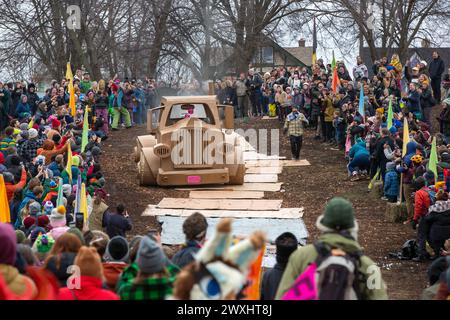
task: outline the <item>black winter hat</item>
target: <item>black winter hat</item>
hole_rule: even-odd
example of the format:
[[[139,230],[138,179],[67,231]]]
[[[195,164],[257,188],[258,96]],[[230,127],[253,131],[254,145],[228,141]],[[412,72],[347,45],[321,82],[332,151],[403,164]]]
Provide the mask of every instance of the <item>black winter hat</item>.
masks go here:
[[[276,246],[276,258],[277,262],[282,264],[288,262],[290,256],[293,252],[297,250],[298,246],[298,241],[294,234],[287,232],[282,234],[277,238],[275,242]]]
[[[104,256],[105,260],[108,260],[108,256],[110,256],[111,257],[113,261],[121,261],[125,262],[128,260],[129,252],[129,247],[128,243],[126,239],[120,236],[117,236],[112,238],[109,242]]]

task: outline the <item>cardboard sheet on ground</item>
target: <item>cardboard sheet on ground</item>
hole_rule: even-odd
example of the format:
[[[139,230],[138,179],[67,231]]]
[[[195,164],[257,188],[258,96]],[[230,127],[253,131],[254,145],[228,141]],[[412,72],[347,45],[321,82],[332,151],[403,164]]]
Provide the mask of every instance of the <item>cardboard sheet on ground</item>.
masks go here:
[[[306,243],[308,233],[305,225],[302,219],[267,219],[263,218],[251,219],[241,218],[239,219],[233,219],[232,232],[234,236],[241,236],[248,237],[253,231],[261,230],[265,232],[269,243],[273,243],[278,236],[285,232],[292,232],[302,244]],[[184,235],[182,231],[182,225],[185,220],[185,217],[161,216],[156,219],[162,223],[162,230],[161,239],[163,244],[170,245],[178,245],[185,242]],[[207,218],[208,226],[207,237],[215,232],[217,223],[220,221],[220,218]]]
[[[164,198],[157,206],[157,208],[173,209],[210,210],[239,210],[262,211],[273,210],[277,211],[281,208],[282,200],[259,200],[247,199],[243,200],[239,199],[196,199],[174,198]]]
[[[271,167],[250,167],[246,169],[246,174],[281,174],[283,169],[280,165],[279,167],[273,166],[269,166]]]
[[[202,191],[191,191],[188,198],[197,199],[260,199],[264,198],[264,192],[258,191],[233,191],[223,190],[219,191],[207,190]]]
[[[149,205],[146,210],[142,214],[142,216],[167,216],[188,217],[197,211],[206,217],[227,218],[264,218],[287,219],[299,219],[303,217],[304,212],[304,208],[282,208],[277,211],[251,211],[229,210],[199,210],[177,209],[160,209],[155,206],[157,205]]]
[[[309,166],[311,165],[309,161],[307,160],[301,160],[297,161],[293,160],[273,159],[260,159],[258,160],[251,160],[245,161],[245,164],[247,168],[256,167],[294,167]]]
[[[248,152],[244,152],[244,161],[255,160],[282,160],[287,158],[277,155],[269,155],[257,153],[256,151],[246,151]]]
[[[174,190],[180,191],[184,191],[207,190],[218,190],[241,191],[259,191],[272,192],[276,192],[281,191],[282,183],[246,183],[243,185],[222,185],[200,186],[192,188],[193,187],[185,188],[178,188]]]
[[[278,175],[276,174],[246,174],[244,177],[244,182],[247,183],[274,183],[278,182]]]

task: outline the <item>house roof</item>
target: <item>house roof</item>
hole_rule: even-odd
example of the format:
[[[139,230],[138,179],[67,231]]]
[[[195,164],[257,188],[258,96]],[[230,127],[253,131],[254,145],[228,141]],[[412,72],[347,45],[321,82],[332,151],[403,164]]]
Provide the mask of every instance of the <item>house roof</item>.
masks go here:
[[[311,47],[285,47],[284,49],[294,56],[295,57],[304,64],[308,66],[312,66],[312,62],[313,48]]]

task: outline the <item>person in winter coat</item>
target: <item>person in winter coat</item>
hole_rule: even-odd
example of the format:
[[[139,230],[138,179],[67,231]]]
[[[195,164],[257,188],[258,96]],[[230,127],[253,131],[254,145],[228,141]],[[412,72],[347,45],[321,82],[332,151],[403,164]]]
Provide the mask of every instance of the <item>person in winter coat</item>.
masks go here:
[[[356,181],[360,179],[357,172],[364,172],[364,171],[368,172],[370,167],[370,156],[369,152],[366,148],[365,142],[360,137],[354,146],[350,149],[349,153],[349,157],[351,160],[348,166],[348,172],[351,177],[351,181]]]
[[[105,201],[107,195],[106,194],[103,189],[97,189],[94,194],[93,207],[91,214],[89,215],[88,222],[89,230],[97,230],[102,231],[104,225],[103,220],[107,211],[109,207]]]
[[[206,218],[202,214],[198,213],[194,213],[184,221],[183,226],[183,232],[185,235],[186,241],[182,249],[175,254],[171,261],[181,269],[189,264],[194,261],[194,257],[196,253],[200,250],[205,241],[208,224]]]
[[[21,158],[24,163],[31,163],[33,160],[37,155],[37,151],[41,146],[43,142],[43,140],[39,138],[37,129],[32,128],[27,131],[29,132],[28,133],[29,139],[25,141],[22,145],[18,147],[18,154]]]
[[[14,192],[18,189],[22,189],[25,187],[27,178],[27,174],[25,168],[23,168],[21,177],[20,181],[16,184],[14,184],[14,175],[8,172],[3,173],[8,201],[10,201],[13,197]]]
[[[52,163],[52,158],[56,156],[57,155],[66,153],[67,149],[68,149],[68,145],[70,141],[66,143],[62,149],[56,149],[55,147],[55,143],[51,140],[45,140],[42,146],[42,149],[39,154],[45,157],[45,165],[50,165],[51,161]]]
[[[124,237],[126,236],[126,232],[132,230],[132,224],[129,216],[123,204],[119,204],[116,209],[116,213],[109,214],[104,217],[103,222],[106,228],[106,232],[111,239],[116,236],[120,236]]]
[[[103,270],[100,257],[95,248],[91,247],[84,247],[83,245],[80,249],[75,259],[75,265],[79,267],[81,275],[79,281],[80,281],[79,286],[73,289],[67,288],[60,288],[57,300],[119,300],[119,298],[114,292],[102,288]]]
[[[438,103],[441,101],[441,84],[442,74],[444,73],[445,69],[445,63],[436,51],[434,51],[432,55],[432,60],[429,65],[429,72],[431,80],[431,86],[433,91],[433,95],[435,99]]]
[[[121,285],[118,289],[118,293],[122,300],[164,300],[172,294],[172,289],[175,278],[175,270],[168,264],[168,260],[162,249],[154,240],[146,235],[140,242],[138,253],[136,259],[136,263],[139,269],[138,273],[134,281],[130,281]]]
[[[20,211],[30,202],[35,201],[39,203],[40,203],[40,199],[42,198],[44,191],[43,187],[41,186],[37,186],[33,188],[32,191],[28,190],[25,194],[24,198],[22,202],[19,207],[19,211]]]
[[[35,114],[37,110],[38,103],[40,99],[37,93],[36,92],[36,87],[34,83],[30,83],[28,86],[27,95],[28,99],[28,103],[30,106],[32,115],[33,114]]]
[[[428,242],[434,251],[436,257],[441,256],[441,250],[443,250],[446,240],[450,238],[450,204],[449,197],[448,193],[441,190],[436,196],[436,202],[434,205],[430,206],[428,215],[424,217],[423,222],[424,223],[423,232]]]
[[[3,155],[6,158],[8,154],[7,151],[9,147],[16,147],[16,140],[13,135],[14,135],[14,128],[12,127],[7,127],[5,130],[5,137],[1,140],[0,145],[0,151]]]
[[[35,283],[28,277],[19,273],[18,269],[15,266],[17,255],[17,251],[16,234],[13,228],[10,224],[6,224],[0,223],[0,241],[1,245],[0,256],[0,276],[2,276],[4,281],[9,289],[15,294],[19,296],[33,298],[37,295],[37,289]]]
[[[428,213],[428,211],[432,203],[431,194],[431,190],[427,186],[427,182],[425,178],[421,176],[414,181],[414,185],[416,190],[414,197],[414,215],[413,220],[411,224],[414,230],[418,229],[417,233],[418,251],[418,256],[412,260],[418,262],[425,261],[429,256],[426,250],[426,243],[425,222],[424,218]]]
[[[361,253],[361,248],[357,241],[358,224],[355,219],[353,205],[343,198],[333,198],[326,206],[324,214],[320,216],[317,220],[316,226],[322,233],[317,242],[330,250],[339,250],[351,254],[356,254],[360,256],[357,266],[361,276],[354,284],[360,293],[360,298],[364,300],[384,300],[388,299],[386,287],[382,278],[380,270],[369,257]],[[285,294],[290,290],[298,278],[318,257],[318,253],[314,244],[309,244],[298,249],[291,255],[277,291],[276,299],[282,299]],[[369,287],[367,282],[369,277],[375,278],[379,286]]]
[[[75,235],[67,232],[59,237],[55,242],[51,249],[51,250],[43,264],[43,268],[51,272],[58,280],[61,287],[67,287],[67,279],[72,275],[67,272],[67,268],[74,265],[75,258],[80,249],[82,244],[79,238]]]
[[[276,246],[276,262],[275,266],[271,269],[266,271],[263,276],[261,287],[261,300],[274,300],[278,289],[278,287],[290,257],[293,252],[297,250],[298,246],[298,241],[296,237],[292,233],[284,233],[277,238],[275,242]]]
[[[422,110],[420,103],[420,95],[417,89],[417,84],[413,83],[409,83],[409,90],[408,95],[406,99],[406,105],[408,109],[408,111],[416,115],[416,116],[420,121],[423,117]]]
[[[442,104],[442,110],[438,118],[440,125],[440,131],[445,137],[445,139],[446,143],[450,143],[450,98],[443,100]]]
[[[423,83],[418,91],[420,94],[420,104],[422,108],[423,112],[423,120],[427,123],[430,128],[432,127],[431,118],[431,112],[432,108],[436,103],[435,99],[433,98],[432,93],[428,85],[428,83]]]
[[[106,284],[110,290],[115,290],[120,275],[125,269],[129,263],[129,247],[128,243],[126,239],[120,236],[116,236],[110,240],[107,246],[105,254],[103,256],[103,271],[106,282]]]
[[[384,196],[389,202],[393,203],[397,202],[397,198],[399,193],[399,183],[398,174],[395,169],[396,166],[394,162],[388,162],[386,165],[387,173],[386,171],[384,186]]]
[[[381,137],[377,140],[375,152],[374,154],[376,163],[377,163],[380,170],[380,174],[383,180],[384,181],[386,169],[386,165],[390,160],[386,157],[385,148],[386,150],[386,145],[392,150],[396,149],[395,148],[394,142],[390,135],[390,131],[386,128],[382,128],[384,129],[381,129]]]
[[[27,119],[31,117],[31,108],[29,104],[28,103],[28,99],[27,95],[23,94],[21,97],[20,101],[17,106],[16,109],[15,114],[18,118],[21,121]]]
[[[50,230],[49,235],[53,237],[52,238],[56,240],[64,234],[70,229],[67,225],[66,214],[66,210],[64,206],[59,206],[58,208],[54,208],[51,212],[50,219],[50,224],[52,228],[52,230]]]

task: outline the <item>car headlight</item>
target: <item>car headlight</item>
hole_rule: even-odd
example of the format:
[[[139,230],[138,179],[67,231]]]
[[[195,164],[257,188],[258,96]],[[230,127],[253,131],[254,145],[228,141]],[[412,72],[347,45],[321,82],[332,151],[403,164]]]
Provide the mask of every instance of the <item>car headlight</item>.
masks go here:
[[[155,155],[161,158],[166,158],[170,156],[171,154],[171,147],[165,144],[157,144],[156,146],[155,144],[153,151]]]

